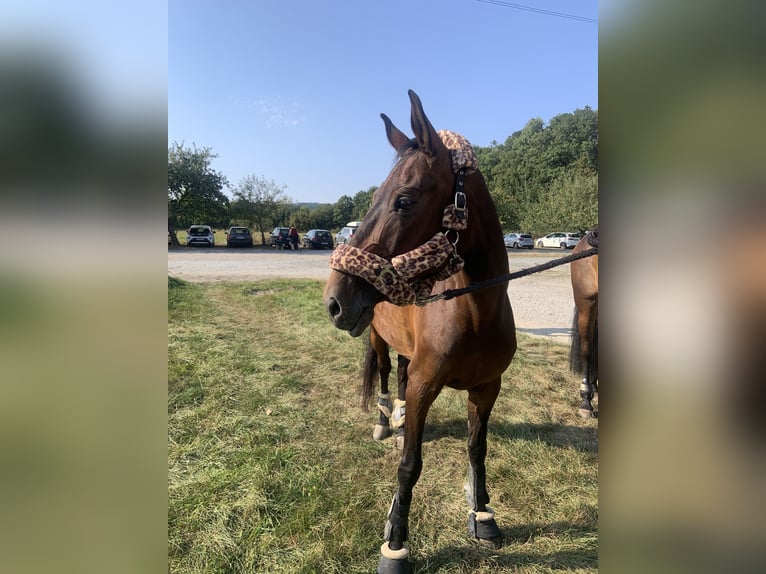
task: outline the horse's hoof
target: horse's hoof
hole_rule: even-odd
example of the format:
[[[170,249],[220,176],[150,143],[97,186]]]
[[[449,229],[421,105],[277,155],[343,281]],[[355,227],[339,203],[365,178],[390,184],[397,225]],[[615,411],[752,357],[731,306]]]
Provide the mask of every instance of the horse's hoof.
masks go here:
[[[578,413],[581,418],[588,419],[595,418],[593,411],[588,409],[580,408],[578,411]]]
[[[391,550],[388,546],[388,542],[384,542],[381,548],[381,555],[377,570],[377,574],[412,574],[412,567],[408,559],[409,551],[405,546],[400,550]]]
[[[376,424],[374,428],[373,434],[373,438],[378,441],[381,441],[391,436],[392,433],[391,428],[389,425]]]
[[[469,535],[479,543],[480,545],[494,549],[500,549],[503,545],[502,535],[494,518],[494,513],[488,506],[486,511],[473,511],[469,514],[468,525]]]
[[[396,445],[398,450],[403,450],[404,448],[404,434],[402,433],[397,433],[396,438]]]
[[[476,538],[477,543],[480,545],[494,550],[501,549],[503,545],[503,541],[502,537],[497,537],[495,538],[486,539],[480,538]]]

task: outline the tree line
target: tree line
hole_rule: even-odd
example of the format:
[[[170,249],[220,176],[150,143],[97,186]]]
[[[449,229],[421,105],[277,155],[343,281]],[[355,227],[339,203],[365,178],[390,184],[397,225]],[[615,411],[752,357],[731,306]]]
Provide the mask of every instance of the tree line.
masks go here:
[[[547,125],[539,118],[534,118],[500,144],[494,141],[487,147],[474,146],[479,164],[495,204],[504,230],[529,232],[537,236],[553,231],[583,231],[596,225],[598,220],[598,112],[587,107],[573,112],[556,115]],[[240,224],[260,233],[262,242],[266,243],[266,235],[277,225],[293,225],[300,230],[341,228],[350,220],[361,220],[369,208],[376,185],[351,195],[343,195],[334,204],[295,204],[285,192],[286,187],[262,176],[249,175],[233,187],[223,174],[212,169],[211,162],[218,156],[209,148],[188,147],[175,142],[168,150],[168,228],[172,242],[177,243],[175,230],[194,224],[208,224],[219,229]],[[230,188],[231,199],[223,192],[224,188]]]
[[[531,119],[521,130],[514,133],[501,144],[494,142],[488,147],[474,146],[479,164],[495,203],[504,230],[529,232],[536,236],[555,231],[585,231],[598,223],[598,112],[586,107],[573,112],[556,115],[546,126],[540,118]]]
[[[215,228],[225,228],[233,225],[249,227],[260,234],[262,243],[266,243],[266,235],[276,226],[293,225],[300,230],[341,228],[350,220],[361,220],[369,208],[376,185],[358,192],[352,197],[345,194],[333,204],[321,204],[308,206],[294,202],[285,192],[286,187],[262,176],[250,175],[243,178],[236,186],[232,186],[224,175],[211,167],[212,160],[218,157],[210,148],[187,147],[182,143],[175,143],[168,149],[168,230],[173,244],[178,244],[176,230],[195,224],[208,224]],[[231,199],[222,191],[227,187],[231,190]]]

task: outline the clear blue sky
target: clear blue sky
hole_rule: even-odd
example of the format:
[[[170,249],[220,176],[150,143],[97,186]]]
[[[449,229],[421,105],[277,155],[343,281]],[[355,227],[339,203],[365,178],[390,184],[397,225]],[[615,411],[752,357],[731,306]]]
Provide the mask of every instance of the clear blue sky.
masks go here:
[[[480,147],[504,140],[536,116],[547,122],[553,116],[587,106],[598,109],[597,53],[598,25],[474,0],[169,0],[168,23],[168,141],[211,148],[219,157],[212,163],[234,186],[250,174],[276,181],[294,201],[334,203],[339,198],[381,183],[392,166],[393,151],[386,140],[380,113],[385,112],[403,132],[410,134],[408,88],[418,93],[435,128],[455,130]],[[596,0],[523,0],[515,4],[593,19],[599,17]]]

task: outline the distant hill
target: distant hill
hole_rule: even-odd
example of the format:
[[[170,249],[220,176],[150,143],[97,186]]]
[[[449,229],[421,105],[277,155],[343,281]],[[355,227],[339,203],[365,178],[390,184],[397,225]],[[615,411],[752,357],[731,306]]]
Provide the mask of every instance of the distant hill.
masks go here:
[[[300,202],[291,204],[296,208],[306,208],[310,210],[313,210],[321,206],[326,205],[333,205],[331,204],[324,203],[308,202]]]

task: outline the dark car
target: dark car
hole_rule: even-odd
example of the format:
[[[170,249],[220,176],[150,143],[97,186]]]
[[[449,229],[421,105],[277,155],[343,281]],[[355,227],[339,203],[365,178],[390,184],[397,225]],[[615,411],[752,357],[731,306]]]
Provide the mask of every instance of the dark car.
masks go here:
[[[215,242],[214,239],[214,234],[211,227],[208,225],[192,225],[187,232],[187,246],[202,245],[209,247],[214,247]]]
[[[332,234],[327,230],[321,229],[311,229],[303,236],[303,244],[304,248],[321,249],[334,249]]]
[[[290,227],[275,227],[271,233],[269,240],[269,244],[271,247],[275,247],[279,249],[290,249],[291,247],[288,235],[289,235]]]
[[[253,247],[253,240],[251,232],[247,227],[231,227],[226,233],[226,237],[227,247],[234,247],[238,246]]]

